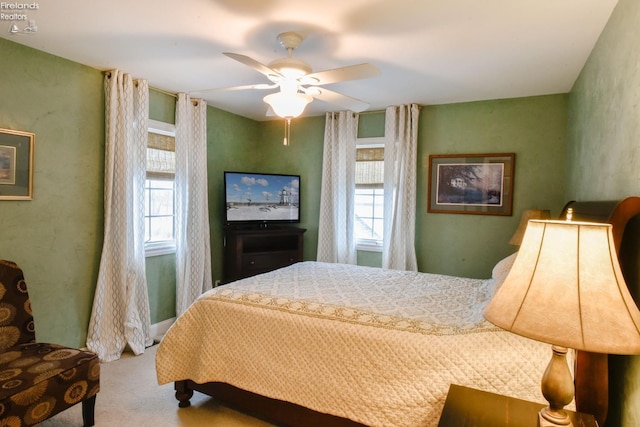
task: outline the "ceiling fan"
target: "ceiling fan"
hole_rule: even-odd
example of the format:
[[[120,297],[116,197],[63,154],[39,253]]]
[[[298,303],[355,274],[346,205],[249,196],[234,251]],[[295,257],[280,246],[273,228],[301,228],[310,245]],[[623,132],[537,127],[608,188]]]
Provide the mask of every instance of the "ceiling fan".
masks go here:
[[[370,106],[365,102],[318,86],[339,82],[374,77],[380,75],[379,69],[372,64],[364,63],[316,72],[312,73],[310,65],[304,61],[292,56],[292,51],[302,43],[303,37],[297,32],[285,32],[276,36],[280,43],[287,51],[287,56],[273,61],[265,65],[254,59],[244,55],[230,52],[222,52],[227,56],[254,69],[267,77],[271,83],[247,85],[231,87],[225,90],[263,89],[274,89],[279,88],[279,92],[265,96],[264,100],[278,116],[289,119],[299,116],[307,105],[315,98],[351,111],[360,112],[365,110]]]

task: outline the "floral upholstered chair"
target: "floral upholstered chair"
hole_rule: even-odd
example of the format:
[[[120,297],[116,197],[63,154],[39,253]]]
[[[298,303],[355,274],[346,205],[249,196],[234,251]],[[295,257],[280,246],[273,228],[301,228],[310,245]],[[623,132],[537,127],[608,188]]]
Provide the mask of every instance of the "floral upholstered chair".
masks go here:
[[[100,367],[98,357],[93,353],[55,344],[39,343],[35,342],[35,326],[28,293],[22,270],[13,262],[0,260],[0,426],[6,427],[34,425],[82,401],[82,411],[84,426],[93,426],[96,395],[99,390]]]

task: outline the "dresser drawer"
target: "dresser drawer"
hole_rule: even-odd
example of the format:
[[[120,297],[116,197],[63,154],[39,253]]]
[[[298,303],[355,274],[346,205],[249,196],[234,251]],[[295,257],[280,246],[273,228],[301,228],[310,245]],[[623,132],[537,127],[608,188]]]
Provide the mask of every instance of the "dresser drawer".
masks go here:
[[[292,264],[299,261],[299,253],[296,251],[282,251],[280,252],[256,253],[250,253],[242,255],[242,267],[245,271],[254,273],[270,271],[282,267]]]

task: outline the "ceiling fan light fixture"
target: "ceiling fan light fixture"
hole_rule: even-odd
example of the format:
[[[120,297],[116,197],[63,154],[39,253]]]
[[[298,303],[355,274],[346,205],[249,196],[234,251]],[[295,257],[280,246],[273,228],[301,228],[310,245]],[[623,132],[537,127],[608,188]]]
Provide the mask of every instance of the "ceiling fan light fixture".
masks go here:
[[[302,114],[307,104],[308,104],[313,100],[312,96],[301,93],[287,93],[280,92],[268,95],[263,98],[264,102],[270,105],[274,112],[279,116],[283,118],[296,118]]]

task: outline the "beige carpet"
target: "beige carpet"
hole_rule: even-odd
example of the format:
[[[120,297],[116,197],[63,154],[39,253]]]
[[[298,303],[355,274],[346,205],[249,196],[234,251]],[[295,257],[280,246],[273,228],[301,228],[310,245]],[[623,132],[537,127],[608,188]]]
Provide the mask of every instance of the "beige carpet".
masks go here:
[[[178,402],[174,396],[173,384],[157,385],[155,369],[155,357],[157,345],[147,349],[143,355],[135,356],[127,353],[118,361],[101,364],[101,390],[97,396],[95,418],[95,427],[113,427],[117,426],[130,427],[198,426],[235,427],[267,427],[271,425],[220,405],[210,398],[196,391],[191,401],[192,406],[188,408],[178,408]],[[40,424],[40,427],[82,427],[81,405],[79,404]]]

